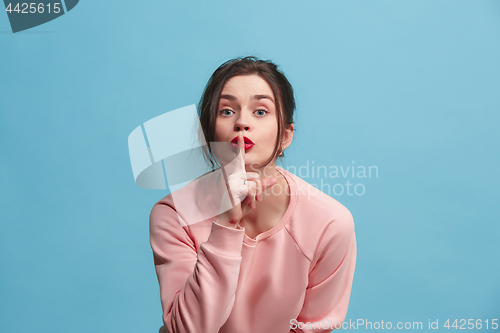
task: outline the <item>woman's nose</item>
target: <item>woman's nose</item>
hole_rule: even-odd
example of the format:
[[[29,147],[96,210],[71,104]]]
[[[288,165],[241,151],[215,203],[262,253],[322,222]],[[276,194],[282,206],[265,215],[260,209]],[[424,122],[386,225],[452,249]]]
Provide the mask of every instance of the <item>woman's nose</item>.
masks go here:
[[[238,124],[235,128],[236,131],[239,131],[244,129],[245,130],[247,131],[251,128],[248,126],[238,126]]]
[[[235,123],[235,131],[239,131],[244,130],[248,131],[251,127],[250,122],[246,119],[246,115],[243,115],[243,112],[241,112]]]

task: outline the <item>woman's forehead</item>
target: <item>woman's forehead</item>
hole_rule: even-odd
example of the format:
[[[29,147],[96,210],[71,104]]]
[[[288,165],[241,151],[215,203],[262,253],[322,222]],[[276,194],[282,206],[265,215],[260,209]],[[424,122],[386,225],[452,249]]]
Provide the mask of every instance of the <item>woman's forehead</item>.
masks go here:
[[[267,81],[258,75],[254,74],[252,75],[240,75],[231,77],[224,85],[222,90],[221,95],[230,95],[235,97],[252,96],[256,95],[257,96],[261,95],[266,96],[274,96],[273,90]]]

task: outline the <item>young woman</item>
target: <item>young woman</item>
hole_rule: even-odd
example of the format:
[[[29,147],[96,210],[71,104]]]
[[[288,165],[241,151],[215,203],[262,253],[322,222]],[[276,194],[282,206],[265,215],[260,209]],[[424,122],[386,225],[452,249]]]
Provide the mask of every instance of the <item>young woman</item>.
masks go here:
[[[347,313],[356,259],[356,244],[352,214],[341,204],[275,163],[291,143],[294,131],[293,116],[295,105],[292,87],[282,72],[271,62],[247,57],[226,61],[214,72],[207,85],[199,106],[200,123],[207,143],[214,142],[228,145],[237,156],[233,170],[229,172],[209,144],[206,156],[213,165],[222,165],[223,182],[211,176],[215,188],[205,193],[187,185],[179,191],[200,193],[195,208],[203,207],[203,203],[228,195],[232,204],[217,215],[202,221],[189,221],[189,216],[178,212],[170,195],[162,199],[153,207],[150,217],[151,245],[160,288],[164,325],[159,332],[222,333],[248,333],[327,332],[340,327]]]

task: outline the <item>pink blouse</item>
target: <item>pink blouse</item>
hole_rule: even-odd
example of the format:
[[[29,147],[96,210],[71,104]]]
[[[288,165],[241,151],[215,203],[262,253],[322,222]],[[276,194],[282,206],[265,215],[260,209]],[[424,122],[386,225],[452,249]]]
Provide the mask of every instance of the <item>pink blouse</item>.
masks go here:
[[[347,313],[356,259],[356,245],[353,218],[349,210],[337,201],[281,167],[276,168],[287,180],[290,190],[290,200],[288,208],[281,220],[275,227],[252,238],[245,234],[245,229],[241,227],[234,229],[213,222],[215,217],[193,224],[183,220],[183,216],[177,212],[171,195],[166,196],[154,205],[150,217],[150,238],[156,271],[159,282],[164,325],[159,332],[184,333],[251,333],[328,332],[340,327]],[[212,200],[217,193],[211,191],[202,195],[200,200]],[[178,191],[193,191],[189,184]]]

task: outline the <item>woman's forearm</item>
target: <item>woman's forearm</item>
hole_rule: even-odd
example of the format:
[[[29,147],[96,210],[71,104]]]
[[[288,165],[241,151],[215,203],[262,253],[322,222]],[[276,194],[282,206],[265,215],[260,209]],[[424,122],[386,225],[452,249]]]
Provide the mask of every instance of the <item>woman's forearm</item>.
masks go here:
[[[244,229],[228,227],[217,223],[212,223],[212,229],[207,241],[201,244],[198,253],[187,243],[184,228],[174,228],[170,230],[152,228],[151,242],[155,258],[155,262],[160,288],[163,311],[163,319],[166,327],[171,333],[201,332],[216,333],[229,317],[235,300],[235,295],[240,268]]]

